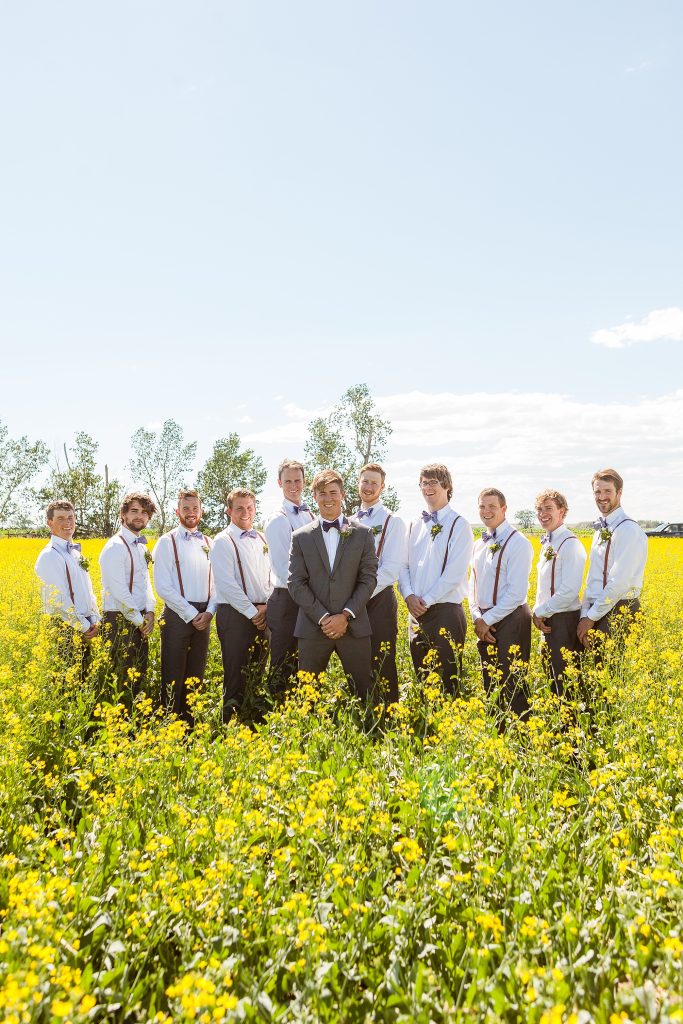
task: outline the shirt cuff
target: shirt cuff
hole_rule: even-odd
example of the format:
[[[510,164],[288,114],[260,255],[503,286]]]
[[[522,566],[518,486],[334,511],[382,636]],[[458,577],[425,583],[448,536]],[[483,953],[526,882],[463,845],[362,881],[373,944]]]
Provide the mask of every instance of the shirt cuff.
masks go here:
[[[344,607],[343,610],[344,611],[348,612],[351,617],[351,618],[355,619],[355,615],[352,611],[352,610],[347,607]]]
[[[318,625],[321,625],[324,620],[329,617],[330,617],[330,613],[329,612],[325,612],[325,613],[318,621]]]

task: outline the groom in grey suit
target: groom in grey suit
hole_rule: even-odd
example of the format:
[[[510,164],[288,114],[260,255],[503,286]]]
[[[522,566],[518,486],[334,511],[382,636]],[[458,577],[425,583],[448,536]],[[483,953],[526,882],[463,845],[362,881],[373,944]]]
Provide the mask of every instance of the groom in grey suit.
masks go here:
[[[321,518],[295,531],[292,536],[288,584],[289,593],[299,608],[295,632],[299,646],[299,670],[318,674],[326,669],[332,653],[336,651],[357,695],[366,699],[371,693],[371,629],[366,606],[375,588],[378,567],[373,534],[366,527],[346,519],[341,513],[344,491],[342,478],[333,470],[326,470],[316,476],[312,484],[313,495],[320,511]]]

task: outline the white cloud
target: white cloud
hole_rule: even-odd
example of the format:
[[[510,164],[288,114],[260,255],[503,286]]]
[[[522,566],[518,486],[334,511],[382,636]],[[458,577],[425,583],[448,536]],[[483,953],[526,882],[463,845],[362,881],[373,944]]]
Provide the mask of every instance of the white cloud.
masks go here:
[[[591,341],[595,344],[602,345],[609,348],[622,348],[645,342],[652,342],[668,339],[678,341],[683,341],[683,309],[676,307],[654,310],[647,314],[640,323],[635,323],[630,320],[611,328],[598,330],[592,334]]]

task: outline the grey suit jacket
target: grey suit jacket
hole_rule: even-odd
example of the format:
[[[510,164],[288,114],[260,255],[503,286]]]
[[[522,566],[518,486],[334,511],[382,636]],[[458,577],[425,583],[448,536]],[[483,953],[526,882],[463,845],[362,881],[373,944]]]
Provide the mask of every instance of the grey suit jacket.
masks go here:
[[[295,632],[297,638],[320,636],[319,620],[327,613],[336,615],[347,608],[356,616],[349,621],[348,634],[355,637],[369,636],[372,631],[365,606],[375,590],[378,564],[373,534],[366,526],[350,521],[344,526],[352,531],[348,537],[340,537],[333,567],[330,571],[328,553],[323,539],[321,520],[317,519],[293,532],[289,566],[288,591],[299,608]]]

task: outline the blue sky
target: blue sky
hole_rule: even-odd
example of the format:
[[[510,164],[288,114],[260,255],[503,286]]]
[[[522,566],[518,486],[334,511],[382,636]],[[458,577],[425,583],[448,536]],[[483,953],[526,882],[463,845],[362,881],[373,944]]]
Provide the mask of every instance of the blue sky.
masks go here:
[[[206,456],[214,439],[237,429],[273,470],[282,454],[302,454],[307,420],[333,403],[349,385],[366,381],[395,428],[387,462],[408,514],[420,507],[415,482],[421,462],[443,457],[453,469],[458,507],[474,519],[477,490],[492,483],[508,491],[512,508],[528,507],[540,486],[562,486],[578,519],[591,515],[589,476],[600,464],[616,464],[628,480],[624,503],[632,515],[683,518],[683,208],[680,195],[683,8],[679,3],[415,3],[359,3],[23,3],[0,11],[0,73],[3,158],[0,164],[0,342],[4,354],[1,417],[12,433],[44,437],[55,449],[83,428],[100,440],[102,458],[123,475],[133,429],[175,417]]]

